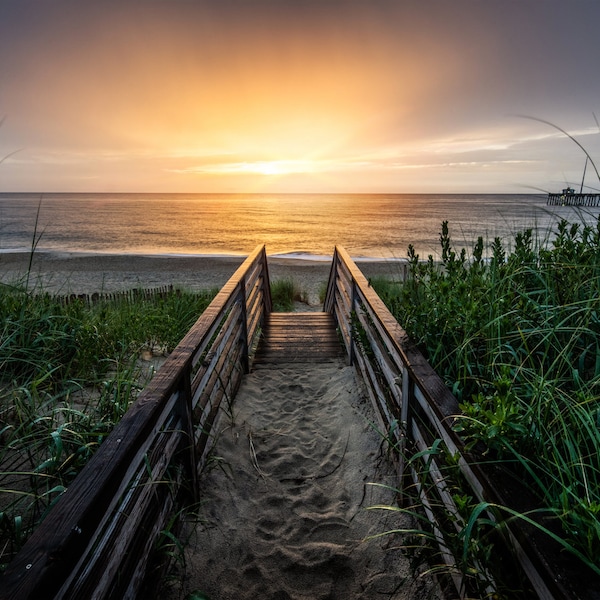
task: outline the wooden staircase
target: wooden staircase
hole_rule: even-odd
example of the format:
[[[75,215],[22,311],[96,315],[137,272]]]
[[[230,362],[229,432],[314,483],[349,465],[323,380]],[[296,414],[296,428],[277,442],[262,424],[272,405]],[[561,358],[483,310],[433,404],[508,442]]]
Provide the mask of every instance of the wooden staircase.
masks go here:
[[[291,313],[270,313],[266,319],[255,357],[253,362],[253,366],[268,364],[301,363],[319,363],[339,360],[345,356],[344,348],[338,335],[335,322],[332,315],[326,312],[295,312]]]

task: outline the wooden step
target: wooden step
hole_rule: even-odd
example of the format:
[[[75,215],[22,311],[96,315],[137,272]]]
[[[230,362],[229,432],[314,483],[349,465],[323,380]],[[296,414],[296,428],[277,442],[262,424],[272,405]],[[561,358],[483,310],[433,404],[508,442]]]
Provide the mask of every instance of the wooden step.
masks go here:
[[[267,364],[326,362],[339,359],[344,357],[344,349],[337,332],[335,322],[331,314],[324,312],[295,312],[291,313],[271,313],[266,321],[253,363],[253,365]]]

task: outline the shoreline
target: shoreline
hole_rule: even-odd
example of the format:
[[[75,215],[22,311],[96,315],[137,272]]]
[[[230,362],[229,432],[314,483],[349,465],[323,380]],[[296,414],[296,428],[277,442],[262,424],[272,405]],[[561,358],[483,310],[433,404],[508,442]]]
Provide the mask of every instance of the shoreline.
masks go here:
[[[209,252],[201,253],[153,252],[132,252],[77,250],[34,249],[34,256],[44,260],[90,258],[135,257],[157,259],[164,258],[187,259],[245,259],[249,254],[231,252],[213,253]],[[315,254],[304,251],[291,251],[279,253],[267,254],[268,260],[302,261],[312,263],[331,262],[333,254]],[[29,258],[32,250],[25,248],[0,248],[0,264],[4,258],[8,262],[19,262]],[[367,256],[363,255],[355,256],[350,255],[355,262],[396,263],[402,264],[408,262],[408,258],[391,256]]]
[[[154,288],[169,285],[195,291],[222,288],[246,258],[246,255],[159,255],[137,254],[108,254],[36,251],[33,256],[29,278],[29,287],[56,295],[108,293],[136,288]],[[332,257],[320,257],[315,261],[307,255],[268,255],[269,274],[271,281],[291,278],[307,296],[310,306],[318,306],[319,302],[319,292],[328,280]],[[15,284],[23,282],[27,277],[31,252],[0,252],[0,283]],[[396,259],[359,259],[354,259],[366,277],[384,277],[397,280],[402,278],[404,261]]]

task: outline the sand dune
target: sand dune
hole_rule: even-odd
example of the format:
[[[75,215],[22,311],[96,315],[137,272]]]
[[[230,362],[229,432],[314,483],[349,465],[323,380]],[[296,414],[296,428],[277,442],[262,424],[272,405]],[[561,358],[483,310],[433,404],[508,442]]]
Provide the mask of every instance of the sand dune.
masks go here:
[[[440,597],[432,581],[412,569],[401,536],[368,537],[409,525],[407,518],[391,511],[367,510],[369,506],[394,503],[394,491],[371,483],[395,486],[395,474],[385,458],[381,438],[371,425],[374,420],[369,403],[359,394],[353,369],[339,362],[316,365],[261,366],[245,377],[230,416],[224,415],[219,425],[221,432],[211,465],[201,478],[199,522],[188,521],[182,538],[189,536],[185,564],[159,596],[171,600],[185,598],[196,590],[212,600],[273,599],[284,600],[423,599]],[[82,255],[37,253],[30,274],[30,285],[57,294],[107,292],[137,287],[148,288],[172,284],[189,289],[206,289],[223,286],[245,257],[181,257]],[[311,307],[319,306],[319,291],[329,277],[330,263],[277,257],[268,259],[271,280],[290,277],[308,294]],[[28,271],[29,254],[0,253],[0,281],[14,283]],[[385,261],[360,264],[365,275],[399,277],[399,265]]]

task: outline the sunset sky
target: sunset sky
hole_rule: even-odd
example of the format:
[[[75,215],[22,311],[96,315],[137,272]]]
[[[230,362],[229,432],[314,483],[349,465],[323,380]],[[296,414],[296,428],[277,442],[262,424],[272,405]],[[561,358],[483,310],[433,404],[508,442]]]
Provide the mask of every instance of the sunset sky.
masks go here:
[[[576,137],[600,166],[600,0],[131,0],[91,2],[54,0],[0,0],[0,161],[0,191],[287,192],[457,192],[522,193],[562,189],[567,182],[579,188],[585,159],[582,149],[550,125],[524,116],[554,123]],[[589,167],[585,182],[599,190],[597,175]]]

